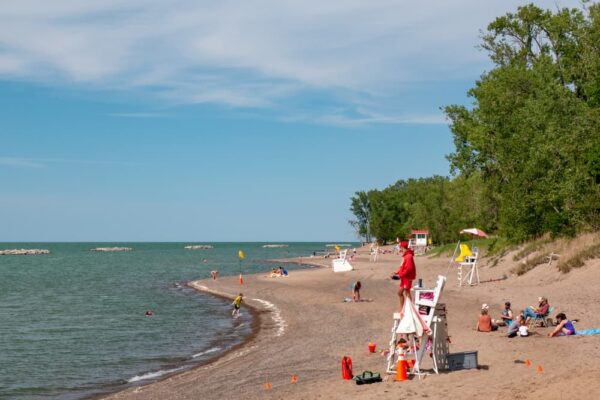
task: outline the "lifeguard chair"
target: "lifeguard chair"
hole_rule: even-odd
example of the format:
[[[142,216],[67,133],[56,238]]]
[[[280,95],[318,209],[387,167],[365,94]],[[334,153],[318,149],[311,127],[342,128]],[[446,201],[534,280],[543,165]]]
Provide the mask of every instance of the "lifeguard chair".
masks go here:
[[[333,272],[343,272],[352,271],[353,267],[347,259],[347,249],[339,251],[339,258],[334,259],[332,262],[332,266]]]
[[[429,347],[432,353],[433,371],[437,374],[439,370],[447,368],[447,356],[449,349],[445,304],[438,303],[447,278],[440,275],[437,280],[435,288],[413,288],[414,303],[409,299],[405,299],[404,313],[393,313],[394,321],[387,366],[387,373],[395,373],[397,363],[396,344],[399,337],[408,336],[413,350],[410,356],[416,361],[410,372],[420,377],[422,360],[423,356]]]

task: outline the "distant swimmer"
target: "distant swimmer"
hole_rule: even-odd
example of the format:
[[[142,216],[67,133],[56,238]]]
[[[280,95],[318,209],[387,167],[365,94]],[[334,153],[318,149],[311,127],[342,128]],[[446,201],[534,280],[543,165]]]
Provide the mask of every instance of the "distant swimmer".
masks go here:
[[[234,317],[238,317],[240,316],[240,312],[241,304],[243,300],[243,295],[244,294],[240,293],[239,294],[234,300],[232,304],[234,308],[232,312],[232,316]]]
[[[207,263],[209,261],[207,259],[203,259],[203,263]]]
[[[153,316],[153,312],[150,310],[149,310],[145,312],[145,316],[150,317],[148,316]]]
[[[211,278],[214,280],[216,280],[218,275],[218,271],[214,270],[210,272]]]

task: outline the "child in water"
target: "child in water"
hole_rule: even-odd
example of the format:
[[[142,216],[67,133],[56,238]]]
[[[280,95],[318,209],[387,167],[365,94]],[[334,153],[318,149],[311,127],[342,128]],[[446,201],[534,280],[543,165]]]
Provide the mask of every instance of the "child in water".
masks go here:
[[[234,300],[232,304],[234,308],[232,312],[232,316],[235,317],[239,317],[240,313],[241,304],[243,300],[243,295],[244,294],[240,293],[239,294]]]

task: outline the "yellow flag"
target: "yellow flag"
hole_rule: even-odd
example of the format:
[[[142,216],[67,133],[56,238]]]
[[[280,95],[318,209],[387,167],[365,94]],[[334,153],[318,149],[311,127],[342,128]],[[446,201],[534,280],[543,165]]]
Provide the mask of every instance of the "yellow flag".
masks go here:
[[[245,255],[243,251],[241,250],[239,250],[238,255],[241,260],[243,260],[245,257]]]
[[[463,262],[464,261],[466,257],[472,257],[473,255],[471,251],[467,245],[465,244],[460,244],[460,254],[456,259],[455,261],[459,262]]]
[[[336,244],[335,248],[338,253],[341,249],[340,246],[337,246]]]

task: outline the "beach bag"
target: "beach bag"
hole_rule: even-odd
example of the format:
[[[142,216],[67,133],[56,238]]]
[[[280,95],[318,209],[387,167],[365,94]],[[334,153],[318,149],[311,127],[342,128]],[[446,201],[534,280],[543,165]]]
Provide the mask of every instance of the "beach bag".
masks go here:
[[[363,373],[354,377],[354,381],[355,380],[357,385],[368,384],[374,383],[383,381],[379,373],[374,373],[370,371],[364,371]]]

